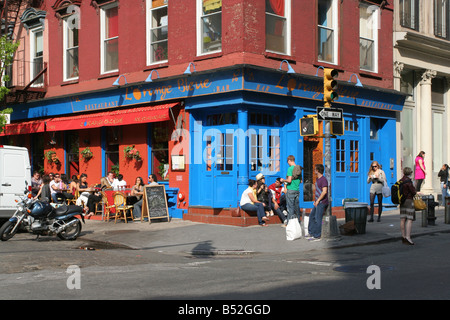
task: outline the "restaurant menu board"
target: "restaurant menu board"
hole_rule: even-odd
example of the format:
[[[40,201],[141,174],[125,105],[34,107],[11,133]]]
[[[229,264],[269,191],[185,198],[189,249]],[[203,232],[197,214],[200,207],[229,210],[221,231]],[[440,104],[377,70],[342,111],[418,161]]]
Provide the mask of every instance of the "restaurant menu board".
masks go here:
[[[167,221],[170,221],[169,217],[165,187],[164,185],[157,185],[153,186],[144,186],[144,198],[143,202],[141,220],[145,217],[148,217],[150,223],[152,219],[156,219],[167,218]]]

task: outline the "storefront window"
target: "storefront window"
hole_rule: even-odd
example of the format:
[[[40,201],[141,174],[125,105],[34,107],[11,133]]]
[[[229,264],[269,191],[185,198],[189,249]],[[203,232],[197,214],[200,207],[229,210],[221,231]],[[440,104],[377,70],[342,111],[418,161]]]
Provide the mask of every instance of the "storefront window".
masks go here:
[[[31,143],[32,165],[32,171],[38,171],[42,174],[44,174],[44,138],[43,133],[35,133],[31,135]]]
[[[106,166],[105,164],[106,172],[103,174],[106,175],[110,171],[116,173],[120,172],[119,165],[119,144],[121,132],[121,127],[106,127],[106,143],[105,156]]]
[[[70,132],[65,134],[66,140],[66,154],[67,158],[66,174],[70,178],[74,175],[80,175],[79,168],[79,139],[78,132]]]
[[[152,125],[152,164],[153,164],[152,173],[156,174],[159,181],[169,179],[169,158],[168,141],[170,140],[169,129],[167,123],[163,122],[157,122]]]

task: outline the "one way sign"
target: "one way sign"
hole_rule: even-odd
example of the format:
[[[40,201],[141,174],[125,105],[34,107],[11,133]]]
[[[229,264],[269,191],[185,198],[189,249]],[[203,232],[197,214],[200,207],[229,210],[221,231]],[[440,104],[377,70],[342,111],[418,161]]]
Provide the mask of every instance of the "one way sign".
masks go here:
[[[318,120],[327,121],[327,120],[331,121],[335,121],[342,120],[343,118],[343,109],[333,108],[317,107],[317,112]]]

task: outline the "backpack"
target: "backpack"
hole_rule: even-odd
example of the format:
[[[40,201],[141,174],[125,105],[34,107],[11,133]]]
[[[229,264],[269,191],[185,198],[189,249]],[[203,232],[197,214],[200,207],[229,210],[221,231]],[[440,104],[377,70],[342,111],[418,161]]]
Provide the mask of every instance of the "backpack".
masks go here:
[[[299,165],[295,165],[292,173],[292,180],[300,179],[301,181],[302,167]]]
[[[404,203],[406,199],[406,197],[403,191],[403,188],[404,184],[409,182],[411,181],[406,181],[398,180],[391,188],[391,199],[393,204],[400,204],[400,205]]]

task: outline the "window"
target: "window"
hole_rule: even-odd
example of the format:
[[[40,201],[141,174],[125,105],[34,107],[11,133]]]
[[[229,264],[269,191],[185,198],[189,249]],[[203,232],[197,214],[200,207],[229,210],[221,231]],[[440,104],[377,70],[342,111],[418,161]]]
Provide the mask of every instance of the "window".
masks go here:
[[[449,4],[449,0],[434,0],[434,32],[435,36],[446,39],[450,39],[449,32],[449,28],[450,20],[449,15],[450,11]]]
[[[65,133],[65,137],[66,141],[65,145],[66,149],[66,175],[70,178],[74,175],[80,175],[79,160],[79,136],[77,131],[71,131]]]
[[[279,130],[275,130],[259,129],[259,133],[250,134],[250,153],[249,157],[250,161],[250,171],[255,172],[262,172],[268,174],[272,172],[279,172],[281,167],[280,152],[280,137]]]
[[[64,35],[63,33],[64,43],[64,54],[63,58],[64,70],[64,81],[78,79],[79,74],[78,63],[78,33],[79,29],[73,26],[73,19],[64,19],[63,23]]]
[[[31,41],[30,45],[31,59],[30,58],[31,63],[30,70],[31,70],[30,77],[31,82],[43,69],[43,28],[39,28],[31,31],[30,39]],[[33,86],[43,86],[43,75],[33,83]]]
[[[152,134],[151,138],[152,148],[152,169],[151,173],[157,174],[158,181],[167,180],[169,179],[169,146],[168,141],[170,141],[170,132],[166,122],[156,122],[152,124]]]
[[[110,171],[116,172],[119,171],[119,144],[121,139],[122,133],[122,127],[106,127],[104,129],[106,134],[105,141],[106,145],[105,146],[105,169],[104,176]]]
[[[222,0],[197,0],[198,10],[200,16],[198,30],[198,55],[214,52],[222,51]]]
[[[147,64],[166,62],[168,58],[168,0],[148,0],[148,18],[148,53]]]
[[[290,55],[290,0],[266,0],[265,10],[266,14],[266,50],[278,53]]]
[[[399,10],[400,14],[400,22],[401,26],[409,28],[416,30],[419,30],[419,0],[400,0]]]
[[[378,66],[378,35],[379,15],[380,11],[378,7],[374,5],[362,4],[361,2],[360,9],[360,69],[369,71],[373,72],[377,72]]]
[[[318,60],[335,64],[337,64],[337,38],[338,34],[337,27],[337,0],[318,0]]]
[[[118,43],[119,39],[118,28],[118,7],[116,2],[112,4],[103,6],[101,9],[101,13],[100,17],[101,21],[101,73],[115,72],[118,71]]]

